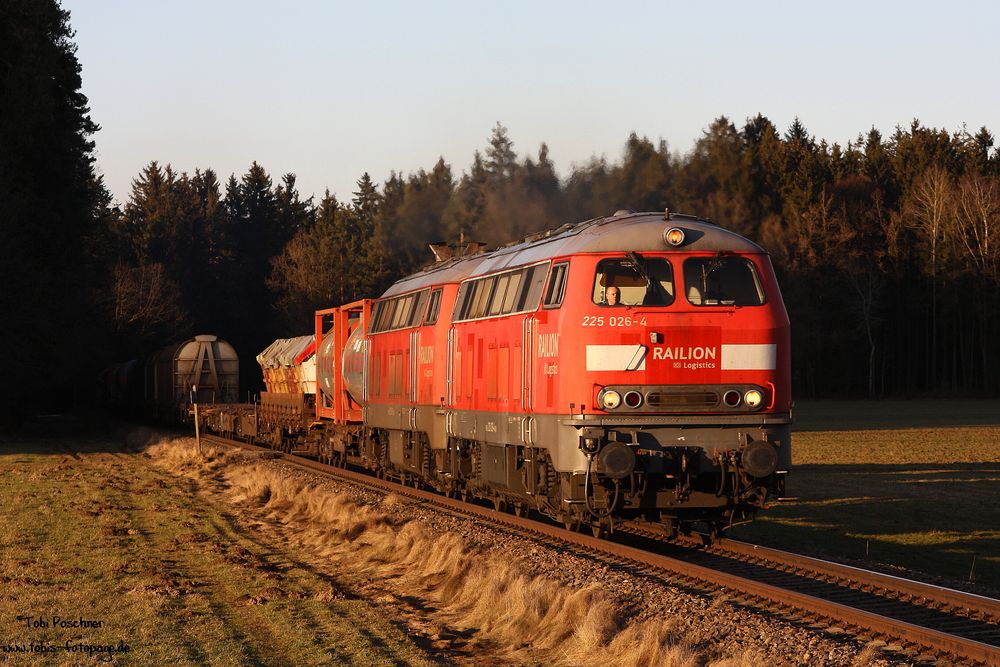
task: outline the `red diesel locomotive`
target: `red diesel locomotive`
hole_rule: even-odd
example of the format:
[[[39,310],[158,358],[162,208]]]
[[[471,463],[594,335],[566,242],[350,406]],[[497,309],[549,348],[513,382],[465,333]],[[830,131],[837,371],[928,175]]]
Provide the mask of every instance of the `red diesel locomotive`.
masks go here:
[[[449,258],[397,282],[378,299],[361,301],[316,313],[316,393],[265,391],[254,414],[222,418],[230,431],[336,463],[351,462],[410,483],[428,485],[445,493],[489,499],[518,513],[535,510],[571,526],[588,525],[599,535],[620,519],[648,520],[672,533],[702,522],[716,532],[748,519],[769,500],[781,495],[789,465],[791,416],[789,322],[768,254],[752,241],[705,221],[673,213],[622,213],[563,227],[490,252]]]

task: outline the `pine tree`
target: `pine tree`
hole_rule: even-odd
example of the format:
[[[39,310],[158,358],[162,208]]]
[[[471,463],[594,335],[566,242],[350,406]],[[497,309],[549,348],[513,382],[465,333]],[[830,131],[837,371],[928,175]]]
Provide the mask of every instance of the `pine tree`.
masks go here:
[[[513,143],[509,138],[507,128],[498,121],[492,132],[486,152],[487,159],[485,163],[486,170],[494,182],[512,179],[517,165],[516,160],[517,156],[513,149]]]
[[[549,147],[543,142],[539,148],[537,164],[526,159],[524,171],[524,185],[549,202],[553,207],[557,207],[557,201],[559,196],[560,186],[559,180],[553,163],[549,157]]]
[[[315,211],[312,223],[300,229],[282,251],[272,262],[272,271],[267,283],[276,296],[275,305],[280,317],[291,330],[307,331],[315,310],[345,303],[354,299],[352,282],[356,279],[357,273],[350,253],[356,251],[353,235],[345,223],[348,217],[333,195],[327,190]]]
[[[445,240],[451,243],[462,243],[477,239],[480,225],[485,211],[489,176],[481,154],[477,149],[473,157],[473,163],[468,174],[464,174],[460,180],[442,215]]]
[[[986,127],[981,127],[974,136],[967,137],[965,149],[967,166],[967,171],[984,175],[995,171],[996,160],[990,160],[990,150],[994,145],[994,137]]]
[[[81,68],[76,58],[68,14],[55,0],[6,0],[0,4],[0,237],[5,253],[0,265],[0,307],[5,322],[0,329],[0,348],[17,352],[9,356],[6,374],[17,381],[0,384],[0,427],[13,422],[18,403],[38,397],[51,406],[52,396],[60,396],[60,406],[69,406],[72,394],[65,390],[70,382],[88,377],[92,365],[101,363],[99,327],[85,286],[95,284],[98,276],[88,244],[97,242],[108,196],[94,170],[93,142],[88,138],[100,128],[90,118],[86,99],[81,90]]]
[[[353,224],[354,233],[351,239],[351,257],[356,261],[355,265],[358,269],[351,284],[352,299],[378,294],[391,282],[392,270],[387,244],[386,224],[380,215],[382,203],[382,198],[369,174],[365,172],[357,182],[358,190],[353,193],[351,210],[347,213]]]
[[[292,173],[283,175],[282,184],[278,186],[275,192],[275,196],[277,211],[277,220],[278,234],[289,239],[294,233],[308,225],[312,216],[312,198],[302,202],[296,186],[296,176]]]
[[[363,238],[369,237],[374,231],[375,221],[381,206],[381,197],[376,186],[367,171],[357,182],[357,190],[353,194],[352,204],[360,227],[359,232]]]
[[[646,137],[640,138],[633,132],[626,143],[625,152],[621,175],[620,207],[643,211],[650,210],[664,210],[670,205],[673,187],[673,175],[668,152],[665,145],[663,153],[659,152]]]

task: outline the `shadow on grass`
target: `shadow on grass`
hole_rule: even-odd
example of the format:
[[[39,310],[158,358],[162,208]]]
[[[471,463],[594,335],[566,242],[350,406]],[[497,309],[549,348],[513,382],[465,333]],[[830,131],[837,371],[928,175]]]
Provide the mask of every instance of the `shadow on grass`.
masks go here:
[[[796,401],[794,410],[795,430],[800,432],[804,431],[889,430],[914,428],[977,426],[1000,426],[1000,400],[968,400],[920,399],[916,400],[816,401]]]
[[[773,505],[752,524],[732,530],[731,536],[817,556],[866,561],[907,568],[954,581],[967,581],[972,573],[976,584],[1000,591],[1000,503],[1000,463],[980,464],[882,465],[809,465],[796,467],[788,478],[788,500]]]
[[[0,455],[19,454],[51,454],[69,456],[82,453],[117,452],[136,452],[165,435],[188,436],[193,434],[185,427],[177,425],[159,424],[152,425],[113,419],[102,413],[68,413],[37,416],[26,422],[17,433],[0,435]]]

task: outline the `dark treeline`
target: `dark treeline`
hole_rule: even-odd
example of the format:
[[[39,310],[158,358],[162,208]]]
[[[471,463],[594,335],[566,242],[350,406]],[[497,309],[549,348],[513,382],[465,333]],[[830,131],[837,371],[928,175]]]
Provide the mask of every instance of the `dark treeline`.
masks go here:
[[[546,146],[521,156],[500,122],[460,175],[441,158],[430,169],[377,181],[364,172],[350,198],[302,199],[292,173],[275,180],[258,163],[222,182],[210,167],[186,173],[153,161],[135,176],[127,203],[115,208],[94,166],[91,122],[66,14],[53,1],[13,0],[0,7],[0,237],[3,241],[0,342],[24,391],[5,390],[8,409],[19,395],[86,388],[101,365],[198,332],[214,332],[234,342],[252,378],[253,356],[274,338],[309,332],[312,310],[378,294],[395,279],[429,262],[428,242],[474,240],[496,246],[537,231],[623,209],[684,211],[701,215],[759,242],[772,253],[793,325],[794,388],[799,396],[997,395],[1000,364],[994,350],[1000,282],[1000,157],[988,130],[950,132],[913,123],[885,137],[873,129],[844,146],[815,139],[798,120],[783,132],[760,114],[739,126],[723,116],[713,122],[686,155],[632,134],[620,160],[593,159],[558,179]]]
[[[211,168],[188,175],[152,162],[136,177],[124,210],[103,214],[102,238],[109,243],[106,296],[115,349],[132,354],[157,342],[200,331],[222,332],[242,350],[257,351],[275,337],[308,332],[312,310],[378,294],[391,282],[429,262],[428,241],[472,239],[496,246],[544,229],[626,208],[645,210],[671,209],[696,212],[762,243],[774,256],[793,323],[796,390],[800,396],[957,394],[976,395],[996,393],[997,361],[991,353],[1000,264],[1000,181],[990,133],[950,133],[913,124],[884,139],[874,130],[843,147],[815,140],[798,121],[782,133],[761,115],[738,127],[723,117],[714,122],[686,156],[632,135],[619,162],[599,160],[575,168],[563,182],[557,178],[544,144],[537,154],[519,158],[504,126],[497,124],[484,150],[459,177],[441,158],[432,168],[405,176],[393,173],[379,186],[363,173],[350,200],[342,202],[328,192],[318,201],[300,198],[291,173],[276,182],[255,162],[244,175],[221,184]]]

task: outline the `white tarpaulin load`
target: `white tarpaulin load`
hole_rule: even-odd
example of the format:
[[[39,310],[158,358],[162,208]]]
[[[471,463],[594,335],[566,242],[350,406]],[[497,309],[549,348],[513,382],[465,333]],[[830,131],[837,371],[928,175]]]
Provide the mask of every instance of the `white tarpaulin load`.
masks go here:
[[[315,393],[315,354],[314,350],[298,363],[296,362],[314,343],[314,334],[292,338],[276,340],[256,357],[264,372],[265,383],[268,391],[284,393]]]

